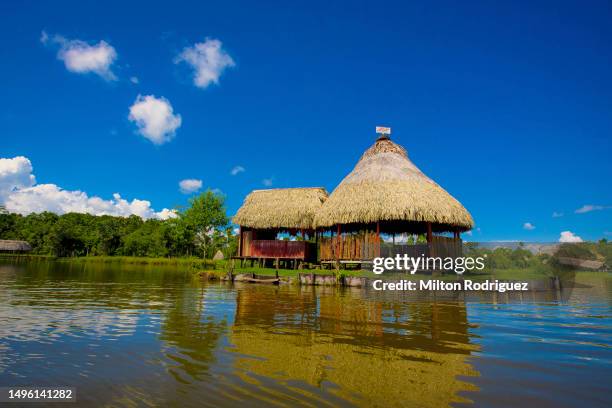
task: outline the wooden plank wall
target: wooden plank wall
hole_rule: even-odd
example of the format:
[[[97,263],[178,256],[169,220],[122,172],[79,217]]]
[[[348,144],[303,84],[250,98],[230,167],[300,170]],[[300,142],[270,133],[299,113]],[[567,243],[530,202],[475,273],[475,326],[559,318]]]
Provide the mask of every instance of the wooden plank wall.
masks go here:
[[[337,258],[338,246],[338,239],[336,236],[332,237],[320,237],[319,242],[319,258],[323,261],[340,259],[341,260],[359,260],[372,259],[377,256],[376,251],[377,247],[376,236],[374,232],[366,233],[345,235],[340,237],[339,254]],[[462,241],[446,237],[433,235],[431,247],[427,244],[417,244],[413,245],[401,244],[395,244],[384,242],[380,242],[380,257],[393,257],[397,254],[406,254],[411,257],[427,256],[446,257],[457,257],[462,256]]]
[[[339,240],[337,236],[331,237],[320,237],[319,242],[319,254],[320,260],[333,260],[337,259],[346,260],[354,260],[371,259],[375,257],[378,245],[376,239],[376,233],[372,232],[364,232],[358,234],[342,235]]]
[[[252,256],[258,258],[282,258],[301,259],[305,259],[307,255],[307,242],[301,241],[269,240],[254,240],[252,243]]]

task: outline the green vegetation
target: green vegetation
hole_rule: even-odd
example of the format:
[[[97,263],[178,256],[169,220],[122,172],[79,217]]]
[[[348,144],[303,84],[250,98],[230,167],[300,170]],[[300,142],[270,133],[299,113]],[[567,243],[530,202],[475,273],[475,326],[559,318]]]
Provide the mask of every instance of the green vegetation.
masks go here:
[[[206,272],[221,276],[231,269],[235,273],[255,273],[259,275],[276,275],[276,269],[233,265],[228,261],[212,261],[214,255],[219,249],[227,260],[236,253],[238,240],[232,233],[224,204],[224,196],[208,191],[191,199],[188,207],[177,210],[177,217],[166,220],[144,220],[137,216],[121,217],[70,213],[59,216],[49,212],[24,216],[0,209],[0,239],[27,240],[33,247],[32,253],[27,255],[16,255],[4,254],[0,256],[44,261],[59,258],[61,262],[84,263],[119,263],[127,265],[145,265],[178,267],[185,270]],[[521,244],[516,249],[504,248],[491,249],[468,243],[463,255],[473,257],[486,257],[485,270],[468,272],[463,276],[470,279],[535,279],[556,274],[560,271],[572,269],[559,263],[558,258],[563,257],[602,261],[608,266],[612,266],[612,244],[603,239],[598,242],[589,242],[573,244],[562,244],[554,255],[534,254]],[[300,272],[349,276],[373,276],[369,272],[362,270],[307,270],[303,271],[279,269],[278,276],[296,276]],[[438,276],[442,279],[457,279],[455,274],[448,273]],[[403,275],[408,279],[421,279],[429,275]]]
[[[562,244],[555,255],[557,257],[563,257],[576,258],[588,260],[596,260],[603,261],[607,266],[612,266],[612,243],[608,242],[605,238],[595,242],[585,242],[573,244]]]
[[[122,263],[120,264],[172,266],[202,269],[219,269],[217,262],[212,260],[193,257],[176,258],[159,258],[145,257],[123,256],[90,256],[86,257],[60,258],[60,261],[78,263],[94,263],[107,264]]]
[[[476,244],[470,243],[466,244],[465,256],[478,257],[486,257],[486,268],[482,271],[474,271],[464,274],[470,277],[486,276],[501,279],[532,279],[556,275],[560,272],[576,269],[570,266],[564,265],[559,262],[560,257],[576,258],[583,260],[596,260],[604,262],[608,266],[612,265],[612,244],[603,239],[597,242],[589,242],[565,244],[561,244],[553,255],[545,254],[535,254],[528,250],[521,243],[516,249],[506,248],[489,249],[480,247]]]
[[[95,216],[88,214],[70,213],[59,216],[50,212],[46,212],[24,216],[5,212],[0,213],[0,239],[27,240],[33,248],[32,253],[38,255],[50,255],[58,257],[125,257],[176,258],[180,257],[211,258],[220,249],[226,257],[234,254],[237,247],[237,238],[232,234],[225,208],[223,196],[208,191],[191,199],[189,208],[177,210],[177,217],[166,220],[150,219],[146,221],[135,215],[127,217],[105,216]],[[121,258],[120,261],[137,262],[126,258]]]

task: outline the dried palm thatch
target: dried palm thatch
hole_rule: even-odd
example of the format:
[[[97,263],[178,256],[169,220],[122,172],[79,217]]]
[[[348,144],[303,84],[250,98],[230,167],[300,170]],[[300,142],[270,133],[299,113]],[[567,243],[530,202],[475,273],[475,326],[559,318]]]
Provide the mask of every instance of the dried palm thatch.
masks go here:
[[[255,190],[246,197],[243,204],[233,218],[234,223],[244,227],[260,229],[312,229],[315,214],[329,195],[324,188],[317,187],[315,188],[295,188],[260,190]]]
[[[363,155],[353,170],[332,193],[315,217],[315,227],[328,227],[338,224],[365,224],[386,221],[431,222],[437,231],[470,230],[473,226],[473,219],[467,210],[453,197],[419,170],[409,159],[405,149],[387,138],[381,137]]]
[[[0,251],[31,251],[32,249],[31,245],[27,241],[11,240],[0,240]]]

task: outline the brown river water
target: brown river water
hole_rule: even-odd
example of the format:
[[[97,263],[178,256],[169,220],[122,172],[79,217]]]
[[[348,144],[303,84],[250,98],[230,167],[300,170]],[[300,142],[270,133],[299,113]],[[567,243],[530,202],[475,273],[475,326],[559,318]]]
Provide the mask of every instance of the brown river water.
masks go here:
[[[204,283],[194,279],[191,272],[159,267],[51,262],[5,263],[0,263],[0,387],[49,386],[76,387],[77,402],[50,406],[156,406],[173,407],[292,406],[323,407],[329,406],[432,407],[459,406],[505,407],[612,407],[612,276],[608,273],[568,274],[561,289],[522,295],[475,292],[415,293],[377,292],[371,289],[311,286]]]

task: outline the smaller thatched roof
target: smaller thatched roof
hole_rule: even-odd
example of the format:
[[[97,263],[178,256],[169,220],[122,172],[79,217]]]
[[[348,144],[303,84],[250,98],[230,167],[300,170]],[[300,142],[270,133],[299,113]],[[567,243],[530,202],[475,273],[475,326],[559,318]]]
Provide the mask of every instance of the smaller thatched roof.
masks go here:
[[[255,190],[248,195],[234,217],[233,222],[241,226],[258,229],[313,229],[314,216],[328,196],[327,191],[319,186],[312,188],[292,188],[261,190]]]
[[[0,251],[31,251],[32,249],[31,245],[27,241],[11,240],[0,240]]]

